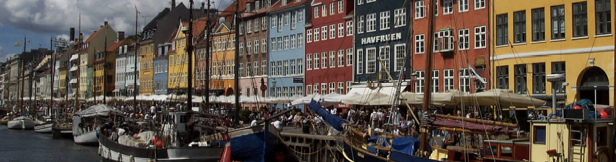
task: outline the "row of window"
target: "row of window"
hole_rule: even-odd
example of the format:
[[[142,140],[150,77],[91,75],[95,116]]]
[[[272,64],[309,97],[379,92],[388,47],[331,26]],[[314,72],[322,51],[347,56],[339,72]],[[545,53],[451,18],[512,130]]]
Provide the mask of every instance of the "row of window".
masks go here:
[[[453,30],[445,30],[434,33],[434,42],[433,46],[434,52],[440,52],[450,51],[454,50],[454,46],[455,42],[454,37]],[[480,26],[474,28],[474,49],[481,49],[486,48],[486,26]],[[470,50],[470,33],[468,28],[464,29],[458,29],[458,50]],[[420,54],[425,53],[425,34],[420,34],[415,36],[415,54]]]
[[[365,15],[359,16],[357,20],[357,34],[364,33],[364,24],[365,26],[365,32],[368,33],[377,31],[376,24],[377,17],[377,13],[372,13]],[[402,27],[406,26],[407,16],[406,12],[406,8],[399,8],[394,10],[394,16],[393,27],[395,28]],[[390,29],[391,25],[390,17],[391,19],[390,11],[383,11],[379,13],[379,30],[386,30]],[[365,24],[364,22],[364,18],[365,16]]]
[[[225,37],[216,38],[212,39],[212,50],[215,51],[222,51],[231,50],[235,49],[235,37],[229,36]],[[202,54],[203,57],[198,57],[202,59],[205,58],[205,50],[203,49],[197,51],[198,54]]]
[[[321,5],[317,5],[313,7],[313,10],[314,18],[325,17],[329,16],[328,15],[328,4],[323,4]],[[343,13],[344,11],[344,1],[342,0],[338,0],[340,1],[329,3],[329,15],[331,16],[335,14],[336,14],[336,2],[337,4],[337,13]],[[319,8],[321,8],[321,12],[319,12]],[[325,2],[326,1],[322,2],[325,3]]]
[[[270,90],[269,95],[270,93],[270,97],[286,97],[299,96],[303,96],[303,86],[299,86],[295,87],[293,86],[289,86],[291,87],[271,87]],[[247,90],[247,94],[251,94],[248,92],[250,92],[248,88]],[[253,93],[255,89],[256,91],[256,88],[253,88]],[[277,93],[274,93],[275,92]],[[256,96],[256,93],[255,94]]]
[[[184,72],[182,73],[170,73],[169,76],[169,83],[173,84],[182,83],[186,83],[187,81],[187,74],[189,73]]]
[[[572,3],[572,12],[571,14],[573,23],[570,32],[573,38],[588,37],[588,10],[587,1]],[[595,35],[604,35],[611,34],[611,13],[610,0],[595,0],[595,24],[596,28]],[[561,40],[565,39],[566,28],[565,23],[565,5],[550,6],[549,16],[551,24],[551,40]],[[539,8],[531,9],[531,18],[532,42],[538,42],[545,41],[545,17],[546,15],[543,7]],[[527,43],[527,32],[526,10],[513,12],[513,44]],[[496,15],[496,46],[509,45],[509,22],[508,13]]]
[[[317,27],[313,29],[307,29],[306,31],[307,43],[316,42],[320,41],[318,40],[324,41],[328,39],[328,26],[326,25],[327,26],[322,26],[320,29]],[[329,25],[329,39],[342,38],[345,36],[345,24],[343,23],[338,23],[336,28],[336,24],[333,24]],[[347,21],[346,24],[346,36],[352,36],[353,34],[353,22],[351,21]],[[337,28],[337,33],[336,35],[336,30]]]
[[[303,33],[298,33],[300,34],[292,34],[287,36],[283,36],[274,38],[271,38],[270,43],[271,51],[279,51],[291,49],[300,48],[304,46],[304,40]],[[261,50],[264,54],[267,48],[266,45],[266,39],[262,39],[262,45]],[[248,42],[247,47],[247,51],[250,51],[250,42]],[[258,46],[258,41],[255,40],[255,47]],[[240,45],[240,51],[242,51],[242,45]],[[254,49],[255,52],[258,49]]]
[[[133,80],[135,75],[134,76],[134,72],[128,72],[124,73],[116,73],[116,82],[122,81]]]
[[[295,11],[291,11],[270,16],[270,25],[272,29],[277,29],[278,32],[281,32],[284,26],[289,26],[290,30],[293,30],[297,28],[297,22],[303,22],[304,17],[304,13],[303,10],[299,10]],[[251,25],[250,24],[250,21],[247,22],[247,26]],[[250,28],[249,26],[247,30],[247,32]]]
[[[167,81],[154,81],[154,91],[158,93],[162,93],[167,92]]]
[[[154,74],[160,74],[168,72],[168,68],[167,64],[162,63],[156,64],[155,62],[154,67]]]
[[[469,68],[458,69],[458,78],[459,90],[463,92],[470,92],[470,85],[471,73]],[[442,88],[443,92],[454,89],[455,72],[454,69],[444,69],[442,71],[443,75],[442,80],[443,78]],[[417,71],[417,75],[415,85],[415,93],[424,93],[425,81],[426,77],[425,75],[425,71]],[[441,72],[438,70],[433,70],[431,76],[431,93],[438,93],[441,88],[439,80],[440,78],[439,73]]]
[[[141,79],[140,82],[140,90],[145,91],[151,90],[153,87],[153,83],[152,85],[153,80],[151,79]]]
[[[340,82],[320,83],[315,83],[312,85],[306,85],[306,95],[315,94],[320,94],[322,95],[336,93],[340,94],[344,94],[349,93],[352,87],[351,85],[352,81],[348,81],[346,82],[346,86],[345,88],[344,82]]]
[[[245,42],[240,42],[239,45],[239,54],[241,57],[245,53],[248,55],[254,54],[265,53],[267,52],[267,39],[262,39],[259,41],[258,39],[253,41],[248,40]],[[246,47],[244,50],[244,43],[246,43]],[[261,42],[261,46],[259,46],[259,42]]]
[[[291,59],[293,60],[274,61],[270,62],[270,76],[278,76],[297,75],[302,75],[304,74],[303,69],[304,71],[303,63],[303,59]],[[251,69],[247,69],[247,74],[250,70]],[[239,68],[242,68],[241,64]],[[247,64],[250,65],[250,63]]]
[[[181,54],[183,55],[170,55],[169,58],[169,66],[180,65],[186,64],[188,62],[188,58],[187,55]]]
[[[415,19],[419,19],[427,17],[426,16],[426,11],[427,11],[426,7],[430,5],[426,4],[424,0],[420,0],[415,2]],[[452,14],[454,5],[454,0],[442,0],[443,4],[442,9],[443,15]],[[469,4],[469,0],[456,0],[457,2],[458,8],[458,12],[465,12],[469,11],[470,6]],[[474,10],[484,9],[486,6],[485,0],[474,0]],[[439,15],[439,5],[437,0],[436,6],[437,10],[436,9],[435,15]]]
[[[380,46],[378,51],[379,53],[377,56],[377,47],[365,48],[366,57],[366,61],[364,65],[364,49],[358,49],[357,51],[356,74],[371,74],[376,73],[376,68],[381,69],[378,71],[383,71],[382,67],[384,66],[388,70],[390,70],[391,56],[391,49],[389,45]],[[405,63],[406,53],[406,44],[394,44],[394,64],[395,66],[394,71],[397,72],[403,69],[405,65],[409,65],[409,63]],[[383,65],[377,67],[377,61],[383,64]],[[378,55],[378,60],[376,59]]]
[[[319,68],[323,69],[339,67],[349,66],[353,66],[353,50],[352,48],[348,48],[347,50],[346,48],[346,59],[345,56],[345,50],[341,50],[335,51],[329,51],[329,55],[328,56],[328,52],[309,54],[306,55],[306,70],[313,70],[311,69],[318,70]]]
[[[246,30],[246,33],[249,34],[254,32],[255,33],[259,32],[260,30],[264,31],[267,30],[267,17],[262,17],[260,18],[256,18],[252,20],[247,20],[241,23],[240,24],[240,32],[239,30],[240,35],[244,34],[244,30]],[[244,23],[246,23],[245,29],[244,27]]]
[[[530,64],[532,69],[530,70],[527,69],[528,64],[521,64],[513,65],[514,89],[515,93],[522,94],[527,94],[528,92],[527,81],[528,83],[527,74],[532,72],[532,94],[546,94],[546,63],[540,62]],[[509,81],[510,77],[509,66],[505,65],[506,66],[496,66],[496,82],[497,88],[502,89],[509,89]],[[551,74],[566,74],[565,67],[565,62],[551,62]],[[555,89],[557,93],[565,93],[563,86],[561,86],[565,80],[552,84]]]

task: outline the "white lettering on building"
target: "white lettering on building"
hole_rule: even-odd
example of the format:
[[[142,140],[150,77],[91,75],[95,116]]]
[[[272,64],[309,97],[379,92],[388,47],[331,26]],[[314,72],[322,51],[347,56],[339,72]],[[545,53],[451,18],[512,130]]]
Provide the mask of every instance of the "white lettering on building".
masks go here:
[[[361,44],[369,44],[385,42],[390,41],[401,40],[401,33],[392,33],[394,34],[378,35],[380,36],[365,37],[361,39]]]

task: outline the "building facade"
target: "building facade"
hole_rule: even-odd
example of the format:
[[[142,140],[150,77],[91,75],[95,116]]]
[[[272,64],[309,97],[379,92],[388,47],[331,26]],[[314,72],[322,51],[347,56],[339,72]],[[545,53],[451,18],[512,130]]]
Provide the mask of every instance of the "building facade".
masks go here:
[[[218,25],[213,32],[211,37],[212,41],[211,49],[210,68],[210,76],[206,76],[206,72],[203,68],[198,75],[199,83],[205,84],[204,80],[210,78],[210,92],[212,92],[216,95],[229,94],[233,94],[235,89],[234,80],[234,70],[233,70],[235,63],[235,49],[233,43],[235,39],[235,34],[230,22],[220,21]],[[203,49],[199,52],[205,52],[205,49]],[[206,59],[203,55],[201,58]]]
[[[493,64],[492,77],[495,83],[493,87],[501,89],[510,89],[517,93],[551,101],[552,89],[554,89],[560,106],[582,99],[590,99],[593,103],[609,105],[614,104],[614,72],[614,33],[612,10],[614,2],[610,0],[576,1],[571,0],[559,1],[499,1],[494,3],[494,15],[491,25],[492,34],[494,50],[491,60]],[[562,74],[566,76],[564,80],[556,82],[548,82],[545,77],[550,74]]]
[[[79,98],[86,99],[84,98],[94,97],[94,91],[93,93],[94,86],[93,81],[94,83],[94,62],[96,59],[96,54],[104,51],[111,45],[115,42],[117,38],[117,34],[109,24],[106,20],[100,27],[97,31],[93,32],[82,44],[83,51],[80,53],[80,57],[81,61],[78,65],[80,65],[78,76],[79,80]]]
[[[306,50],[305,59],[306,63],[305,80],[305,95],[319,94],[323,95],[332,93],[345,94],[350,91],[353,78],[353,52],[354,24],[353,20],[354,6],[353,1],[347,0],[334,1],[314,0],[310,5],[311,14],[305,15],[309,18],[305,29],[306,31]]]

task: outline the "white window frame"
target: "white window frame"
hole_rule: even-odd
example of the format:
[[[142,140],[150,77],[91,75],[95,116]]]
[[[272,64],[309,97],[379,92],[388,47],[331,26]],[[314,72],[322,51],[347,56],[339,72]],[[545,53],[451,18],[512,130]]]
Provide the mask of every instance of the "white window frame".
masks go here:
[[[270,63],[270,68],[271,72],[270,70],[270,75],[273,76],[278,75],[276,69],[276,63],[277,62],[273,61],[271,62]]]
[[[319,18],[319,6],[315,6],[313,9],[314,11],[313,15],[314,14],[313,18],[314,17],[315,18]]]
[[[284,38],[284,50],[290,49],[289,48],[289,37],[287,36],[282,37]]]
[[[346,84],[346,90],[345,94],[347,94],[351,91],[352,87],[352,81],[347,81]]]
[[[318,53],[314,53],[313,55],[314,61],[313,65],[313,69],[317,70],[319,69],[321,65],[320,64],[320,54]]]
[[[391,49],[389,45],[385,45],[387,46],[381,46],[380,45],[378,53],[379,52],[378,56],[380,60],[377,62],[380,64],[384,64],[384,65],[387,70],[391,72],[390,69],[391,65]],[[383,72],[386,70],[383,70],[383,65],[379,65],[378,67],[379,71]]]
[[[303,70],[304,69],[303,64],[303,59],[297,59],[297,67],[298,71],[297,74],[302,74],[304,73]]]
[[[297,33],[297,39],[298,43],[297,41],[298,46],[297,47],[299,48],[304,46],[304,37],[303,39],[304,34],[303,33],[299,33],[298,35]]]
[[[345,55],[344,50],[338,50],[338,56],[337,60],[338,64],[338,67],[343,67],[344,65],[344,57]]]
[[[296,73],[296,67],[295,60],[289,60],[289,75],[295,75]]]
[[[267,19],[264,15],[264,17],[262,17],[261,22],[261,30],[266,30],[267,28]]]
[[[265,39],[262,39],[261,46],[261,53],[266,53],[267,51],[267,39],[263,38]]]
[[[326,17],[327,15],[327,4],[323,4],[321,7],[321,11],[322,9],[321,13],[321,17]]]
[[[356,72],[358,74],[363,74],[364,72],[364,67],[365,69],[363,61],[364,56],[363,53],[364,52],[363,49],[358,49],[357,52],[357,59],[356,63],[357,61],[356,69],[357,67]]]
[[[376,2],[376,0],[366,0],[366,3],[369,3]]]
[[[328,37],[327,32],[328,26],[322,26],[321,29],[321,40],[327,40]]]
[[[258,54],[259,52],[259,40],[258,39],[254,41],[254,46],[253,50],[254,54]]]
[[[424,93],[425,80],[425,71],[416,71],[417,73],[415,85],[415,93],[422,94]]]
[[[474,0],[474,10],[482,9],[485,8],[485,0]]]
[[[291,12],[287,12],[285,13],[284,14],[284,24],[285,26],[289,25],[290,17]]]
[[[321,93],[320,91],[321,95],[323,95],[327,94],[327,89],[328,87],[327,83],[321,83]]]
[[[268,75],[267,72],[268,74],[267,69],[267,62],[266,60],[262,60],[261,63],[261,72],[263,76]]]
[[[331,94],[336,92],[336,82],[330,82],[329,85],[329,93],[327,94]]]
[[[311,29],[307,29],[306,32],[306,43],[311,43],[312,41],[312,30]]]
[[[407,15],[406,12],[406,8],[399,8],[394,10],[394,28],[402,27],[406,26],[406,19]]]
[[[348,36],[352,36],[353,34],[353,21],[351,20],[352,21],[347,21],[346,24],[346,33],[347,31],[346,35]]]
[[[247,42],[246,47],[246,52],[247,50],[246,55],[251,55],[252,51],[252,41],[247,41],[246,44]]]
[[[342,38],[344,35],[344,23],[338,23],[338,32],[337,30],[338,34],[338,38]]]
[[[283,63],[283,76],[285,76],[289,75],[289,65],[288,60],[284,60]]]
[[[390,22],[391,12],[389,11],[382,11],[384,12],[380,12],[380,30],[386,30],[390,28]]]
[[[331,3],[330,4],[329,15],[334,15],[336,10],[335,3],[333,2]]]
[[[353,66],[353,50],[352,48],[348,48],[347,50],[346,48],[346,65],[349,66]]]
[[[290,22],[291,20],[290,24],[291,22],[291,30],[295,29],[296,27],[296,23],[297,25],[296,21],[297,11],[293,11],[290,20],[291,18]]]
[[[486,48],[486,26],[478,26],[480,27],[475,27],[475,34],[474,32],[475,37],[474,41],[475,43],[474,47],[475,49],[479,49]]]
[[[344,82],[338,82],[337,85],[338,83],[337,88],[337,93],[340,94],[345,94],[344,91]]]
[[[415,48],[414,53],[417,54],[423,54],[425,51],[425,35],[423,34],[418,34],[420,35],[415,35]]]
[[[313,29],[314,31],[313,35],[314,39],[314,43],[315,42],[319,41],[319,36],[320,32],[319,34],[319,28],[318,27]]]
[[[344,11],[344,1],[340,0],[337,5],[338,5],[338,13],[343,13]]]
[[[327,56],[328,56],[327,52],[322,52],[321,55],[321,67],[322,69],[326,69],[328,66],[328,60]]]
[[[470,46],[469,38],[469,34],[470,32],[468,28],[464,29],[460,29],[458,33],[458,50],[469,50]]]
[[[439,70],[432,70],[431,79],[432,79],[431,86],[431,93],[438,93],[439,91]]]
[[[398,72],[404,69],[406,56],[406,44],[395,44],[394,46],[395,66],[394,71],[397,72]]]
[[[336,37],[336,28],[335,24],[331,24],[330,26],[329,24],[329,39],[335,39]]]
[[[278,51],[279,51],[283,50],[282,37],[278,37],[277,39],[278,43]]]
[[[290,35],[290,41],[291,49],[295,49],[296,47],[296,42],[295,35]]]
[[[366,32],[372,32],[376,31],[376,13],[371,13],[373,14],[368,14],[366,17]]]
[[[377,65],[377,54],[376,47],[372,47],[370,48],[366,48],[366,59],[367,57],[366,66],[366,74],[371,74],[376,73]]]
[[[270,42],[271,50],[272,51],[276,51],[277,49],[276,42],[276,38],[271,38]]]
[[[458,8],[459,10],[457,11],[461,12],[465,12],[469,11],[469,0],[458,0]]]
[[[359,16],[359,21],[357,23],[357,33],[360,34],[364,32],[364,24],[365,26],[364,21],[364,16]]]
[[[458,76],[459,80],[458,84],[459,83],[458,87],[460,91],[468,93],[470,92],[470,77],[471,79],[470,69],[466,68],[461,68],[463,69],[459,69],[459,73]],[[466,89],[462,87],[467,87],[468,85],[469,89]]]
[[[246,33],[252,33],[252,21],[247,21],[246,28]],[[220,50],[220,45],[219,48]]]
[[[298,21],[298,22],[302,22],[304,18],[304,12],[305,11],[302,10],[298,11],[298,16],[297,14],[298,18],[297,17]]]
[[[313,91],[311,91],[312,89],[312,85],[306,85],[306,89],[309,91],[306,91],[306,95],[308,95],[312,94]]]
[[[453,0],[443,0],[443,15],[445,15],[452,14],[453,12]]]
[[[420,19],[425,17],[426,13],[426,6],[425,8],[424,0],[420,0],[415,2],[415,19]]]
[[[332,68],[336,67],[336,51],[329,51],[329,67]]]

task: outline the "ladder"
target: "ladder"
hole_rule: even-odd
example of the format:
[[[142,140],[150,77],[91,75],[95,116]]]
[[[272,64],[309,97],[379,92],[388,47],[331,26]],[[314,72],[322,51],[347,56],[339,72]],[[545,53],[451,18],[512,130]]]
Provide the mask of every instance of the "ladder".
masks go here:
[[[569,161],[574,162],[583,162],[585,161],[586,149],[586,134],[587,132],[585,127],[575,127],[571,126],[569,133],[569,139],[570,137],[569,146]],[[579,149],[576,149],[575,145],[579,147]],[[574,134],[575,135],[577,134],[576,138],[574,138]]]

